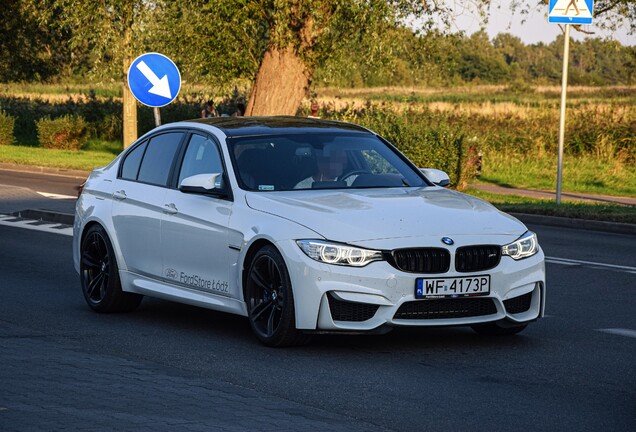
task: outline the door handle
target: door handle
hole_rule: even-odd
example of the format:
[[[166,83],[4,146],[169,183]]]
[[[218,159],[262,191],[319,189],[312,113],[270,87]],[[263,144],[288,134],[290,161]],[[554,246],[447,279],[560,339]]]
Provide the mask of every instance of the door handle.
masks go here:
[[[163,207],[163,211],[168,214],[174,214],[178,213],[178,209],[176,207],[174,203],[168,203],[170,204],[165,204]]]
[[[113,193],[113,198],[114,198],[118,200],[123,200],[127,198],[127,196],[124,190],[120,190]]]

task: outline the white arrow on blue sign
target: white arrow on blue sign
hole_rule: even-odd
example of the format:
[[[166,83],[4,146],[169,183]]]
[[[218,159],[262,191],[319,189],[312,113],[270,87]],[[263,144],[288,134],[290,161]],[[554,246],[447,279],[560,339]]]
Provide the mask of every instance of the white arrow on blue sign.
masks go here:
[[[134,60],[129,68],[127,76],[129,88],[136,99],[143,104],[152,107],[161,107],[167,105],[175,99],[180,91],[181,81],[180,73],[174,62],[164,55],[157,53],[147,53],[138,57]]]
[[[550,0],[549,7],[548,22],[552,23],[569,24],[592,24],[593,14],[593,6],[594,0]]]

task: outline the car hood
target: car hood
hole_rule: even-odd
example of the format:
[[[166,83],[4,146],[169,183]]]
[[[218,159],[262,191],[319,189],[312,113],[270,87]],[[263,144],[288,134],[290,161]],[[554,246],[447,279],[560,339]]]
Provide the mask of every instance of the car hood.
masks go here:
[[[395,238],[443,236],[481,236],[485,235],[508,236],[521,236],[527,228],[515,218],[499,211],[487,202],[461,193],[437,187],[417,188],[367,189],[326,191],[252,192],[246,194],[246,202],[251,208],[287,219],[305,226],[328,239],[344,242],[360,242]]]

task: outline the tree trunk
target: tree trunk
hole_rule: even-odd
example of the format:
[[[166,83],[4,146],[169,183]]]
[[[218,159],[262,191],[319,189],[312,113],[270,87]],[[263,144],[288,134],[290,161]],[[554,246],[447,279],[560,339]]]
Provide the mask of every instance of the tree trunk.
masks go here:
[[[124,149],[130,146],[138,137],[137,120],[137,111],[136,100],[132,94],[126,82],[125,82],[123,87],[123,145]]]
[[[136,100],[129,87],[127,80],[127,72],[134,59],[131,52],[131,31],[128,26],[124,32],[124,49],[123,80],[123,148],[125,149],[131,145],[138,137],[137,110],[137,105]]]
[[[251,92],[245,115],[257,116],[268,115],[295,115],[303,99],[307,94],[312,73],[298,56],[293,47],[283,48],[269,48],[265,54]]]

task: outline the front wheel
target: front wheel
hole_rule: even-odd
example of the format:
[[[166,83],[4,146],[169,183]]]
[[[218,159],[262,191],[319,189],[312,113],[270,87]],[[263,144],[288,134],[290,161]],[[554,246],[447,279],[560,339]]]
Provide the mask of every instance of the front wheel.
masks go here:
[[[263,344],[275,347],[300,345],[309,341],[309,337],[296,329],[293,291],[288,271],[281,255],[275,247],[268,245],[260,249],[254,257],[249,266],[246,283],[246,300],[250,324],[252,329],[258,338]]]
[[[122,291],[117,264],[113,248],[104,229],[98,225],[93,225],[86,233],[81,243],[80,256],[80,274],[82,290],[86,301],[93,310],[104,313],[115,312],[122,312],[134,310],[138,306],[142,299],[141,295]]]

